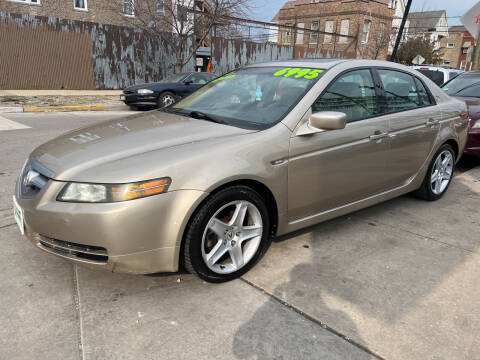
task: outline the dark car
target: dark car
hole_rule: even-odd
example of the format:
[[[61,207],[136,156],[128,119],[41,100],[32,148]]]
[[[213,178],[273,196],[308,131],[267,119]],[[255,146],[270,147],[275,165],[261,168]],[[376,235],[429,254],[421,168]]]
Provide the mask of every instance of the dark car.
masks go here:
[[[472,72],[467,72],[459,75],[443,85],[442,87],[449,95],[460,98],[466,102],[468,106],[470,119],[468,140],[464,152],[468,154],[480,157],[480,71],[474,71]]]
[[[190,94],[218,76],[214,74],[203,72],[190,72],[172,75],[158,82],[133,86],[124,89],[120,98],[127,106],[138,108],[155,107],[162,108],[170,105],[176,101]]]

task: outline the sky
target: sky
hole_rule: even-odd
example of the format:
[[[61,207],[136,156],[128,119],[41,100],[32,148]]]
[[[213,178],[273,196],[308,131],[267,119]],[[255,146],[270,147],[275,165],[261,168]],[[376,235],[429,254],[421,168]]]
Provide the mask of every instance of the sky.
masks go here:
[[[458,17],[456,18],[447,18],[449,26],[460,25],[459,16],[461,16],[465,13],[474,5],[479,1],[477,0],[413,0],[411,11],[419,11],[446,10],[447,14],[447,17]],[[287,0],[252,0],[252,18],[263,21],[270,21]]]

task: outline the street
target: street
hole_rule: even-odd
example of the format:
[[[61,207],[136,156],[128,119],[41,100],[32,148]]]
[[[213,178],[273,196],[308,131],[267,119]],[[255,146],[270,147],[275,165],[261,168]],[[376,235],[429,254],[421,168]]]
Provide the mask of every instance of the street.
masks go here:
[[[15,182],[28,154],[38,145],[64,132],[105,120],[118,118],[133,113],[127,111],[0,114],[0,243],[4,246],[0,256],[0,308],[0,359],[314,359],[480,359],[480,238],[478,234],[480,190],[480,161],[472,158],[462,159],[448,193],[437,202],[426,202],[408,195],[275,239],[263,260],[241,279],[221,284],[209,284],[187,273],[134,276],[90,270],[41,251],[21,236],[12,216],[12,197]]]

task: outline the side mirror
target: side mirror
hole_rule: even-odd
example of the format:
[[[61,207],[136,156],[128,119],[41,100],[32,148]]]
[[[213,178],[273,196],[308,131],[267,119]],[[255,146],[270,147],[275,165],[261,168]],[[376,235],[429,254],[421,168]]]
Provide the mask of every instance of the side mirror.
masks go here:
[[[312,134],[323,131],[344,129],[346,126],[347,115],[345,113],[339,112],[323,111],[325,112],[318,112],[311,115],[307,122],[304,123],[300,128],[297,133],[297,135],[307,135]]]
[[[186,85],[189,85],[193,83],[193,81],[189,80],[188,80],[184,81],[185,86]]]

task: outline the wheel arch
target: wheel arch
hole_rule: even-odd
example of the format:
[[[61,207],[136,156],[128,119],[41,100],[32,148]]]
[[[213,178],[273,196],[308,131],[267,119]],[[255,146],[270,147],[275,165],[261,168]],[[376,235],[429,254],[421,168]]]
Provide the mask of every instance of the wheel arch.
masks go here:
[[[459,147],[458,142],[454,139],[452,138],[445,141],[444,141],[442,145],[444,144],[448,144],[449,145],[454,149],[456,161],[457,160],[459,159]]]
[[[182,261],[181,258],[183,253],[185,241],[185,235],[192,219],[203,204],[213,195],[224,189],[235,186],[242,185],[250,188],[259,194],[265,201],[269,213],[271,226],[270,229],[271,236],[275,236],[278,228],[278,208],[277,201],[272,191],[263,182],[256,180],[244,178],[245,179],[240,179],[232,180],[217,186],[211,191],[209,191],[208,196],[204,197],[195,207],[193,211],[191,211],[189,218],[183,229],[183,232],[181,238],[180,250],[178,260],[180,265]]]

